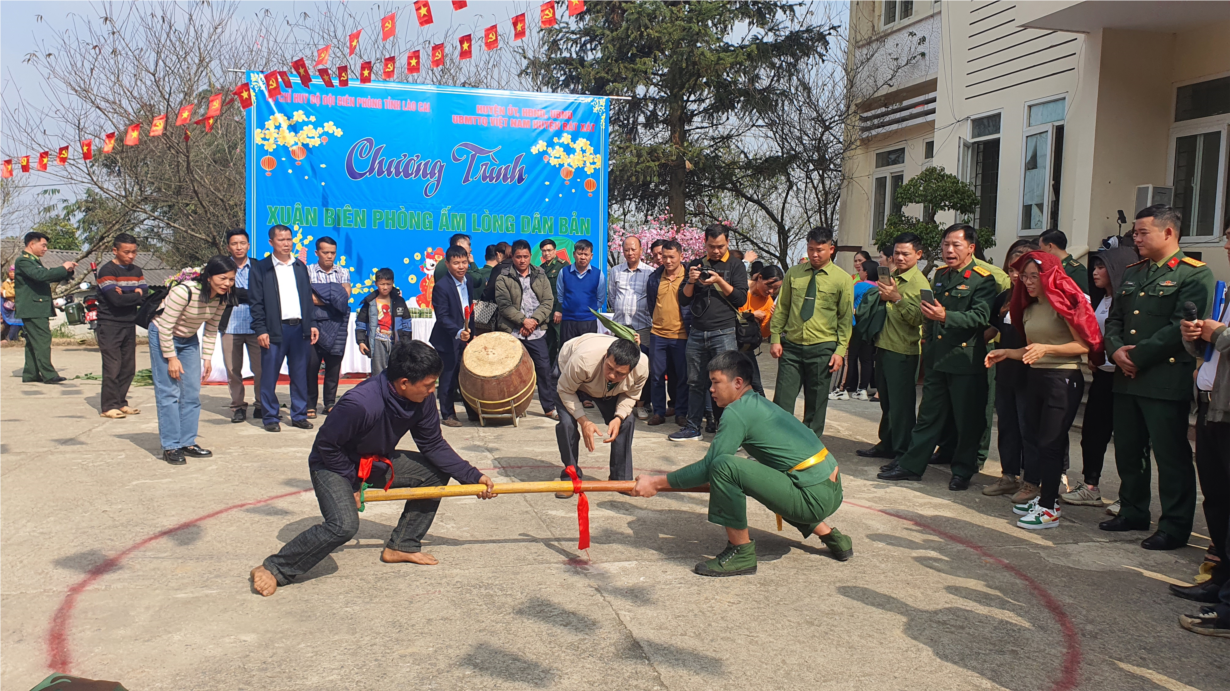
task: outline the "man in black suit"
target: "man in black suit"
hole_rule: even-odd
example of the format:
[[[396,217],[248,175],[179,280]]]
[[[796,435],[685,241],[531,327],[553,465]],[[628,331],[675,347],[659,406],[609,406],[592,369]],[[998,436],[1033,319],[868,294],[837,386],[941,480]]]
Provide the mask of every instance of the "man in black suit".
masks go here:
[[[292,229],[283,225],[274,225],[268,232],[273,254],[256,262],[249,280],[249,297],[253,330],[261,347],[261,380],[260,391],[264,430],[279,433],[279,404],[276,392],[276,386],[282,364],[287,359],[290,382],[292,426],[309,430],[314,426],[306,419],[307,401],[306,382],[310,349],[318,340],[318,330],[314,327],[312,294],[306,264],[291,255],[293,244]]]
[[[434,287],[432,303],[436,320],[429,341],[440,355],[443,365],[438,388],[441,421],[443,425],[451,427],[463,426],[455,414],[455,396],[462,355],[472,332],[472,307],[477,287],[476,279],[466,273],[469,267],[469,254],[465,247],[454,245],[447,250],[445,260],[447,272]],[[471,421],[477,418],[476,414],[464,400]]]

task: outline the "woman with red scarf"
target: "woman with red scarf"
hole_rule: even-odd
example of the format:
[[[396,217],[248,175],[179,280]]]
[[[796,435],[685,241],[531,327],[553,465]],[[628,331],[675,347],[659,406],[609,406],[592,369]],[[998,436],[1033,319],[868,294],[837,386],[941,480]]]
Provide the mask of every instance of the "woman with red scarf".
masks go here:
[[[1046,252],[1033,251],[1018,259],[1013,266],[1019,271],[1018,284],[1014,286],[1010,311],[1013,324],[1022,325],[1027,345],[1023,348],[995,350],[988,354],[985,362],[988,367],[1009,358],[1019,360],[1030,366],[1026,378],[1026,431],[1036,441],[1042,493],[1035,500],[1014,506],[1014,513],[1021,516],[1016,525],[1029,530],[1056,527],[1061,514],[1058,502],[1059,487],[1069,432],[1084,392],[1084,378],[1080,367],[1082,355],[1088,354],[1095,365],[1103,358],[1102,339],[1092,307],[1082,290],[1065,272],[1059,260]]]

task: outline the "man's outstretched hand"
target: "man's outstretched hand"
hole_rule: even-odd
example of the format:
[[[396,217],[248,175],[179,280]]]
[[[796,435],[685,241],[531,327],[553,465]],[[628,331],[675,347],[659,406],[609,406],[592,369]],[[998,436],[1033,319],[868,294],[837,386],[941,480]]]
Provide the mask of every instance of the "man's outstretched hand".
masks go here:
[[[632,496],[646,498],[655,496],[660,490],[669,488],[669,484],[666,476],[662,475],[658,476],[651,476],[644,475],[636,477],[635,485],[632,491]]]

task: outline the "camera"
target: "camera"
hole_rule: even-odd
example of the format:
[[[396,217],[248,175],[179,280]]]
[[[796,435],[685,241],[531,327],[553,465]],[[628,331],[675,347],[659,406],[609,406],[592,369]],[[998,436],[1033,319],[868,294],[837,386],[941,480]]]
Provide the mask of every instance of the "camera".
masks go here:
[[[699,276],[701,280],[708,280],[712,276],[714,272],[707,268],[701,268]]]

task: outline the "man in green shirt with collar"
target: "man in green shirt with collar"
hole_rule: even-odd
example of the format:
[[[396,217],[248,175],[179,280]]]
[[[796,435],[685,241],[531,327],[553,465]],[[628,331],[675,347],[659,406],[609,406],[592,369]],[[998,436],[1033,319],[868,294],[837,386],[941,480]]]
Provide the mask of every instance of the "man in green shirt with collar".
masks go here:
[[[853,326],[853,282],[849,274],[831,262],[835,247],[832,229],[816,227],[807,234],[808,263],[792,266],[785,274],[777,304],[770,321],[771,356],[779,360],[774,402],[792,415],[800,388],[804,396],[803,424],[811,428],[818,439],[823,434],[832,373],[841,370]]]
[[[922,352],[926,372],[921,406],[908,451],[876,477],[888,481],[920,480],[949,417],[954,417],[958,435],[949,489],[955,491],[968,489],[971,476],[977,473],[977,452],[986,425],[987,375],[984,363],[987,347],[984,333],[989,324],[991,305],[998,292],[993,273],[975,263],[973,253],[978,233],[968,224],[955,224],[945,229],[941,251],[946,267],[937,272],[934,282],[934,302],[922,301],[920,308],[926,320]]]
[[[1135,217],[1133,232],[1136,247],[1143,260],[1126,268],[1105,324],[1105,348],[1107,359],[1115,363],[1113,413],[1116,464],[1121,481],[1120,493],[1121,509],[1117,517],[1099,524],[1103,531],[1147,530],[1150,526],[1150,446],[1157,461],[1161,514],[1156,532],[1140,544],[1147,550],[1172,550],[1186,546],[1195,514],[1196,480],[1188,434],[1195,360],[1184,347],[1180,327],[1186,303],[1193,303],[1197,316],[1209,313],[1214,286],[1212,271],[1201,262],[1186,256],[1179,248],[1181,215],[1177,209],[1161,204],[1142,209]]]
[[[707,483],[710,487],[708,521],[726,527],[728,546],[715,558],[695,565],[694,572],[705,576],[753,575],[756,571],[755,543],[749,536],[746,503],[750,495],[807,536],[816,534],[839,562],[848,560],[853,554],[851,539],[824,523],[841,505],[843,495],[837,462],[814,433],[795,418],[752,390],[753,363],[743,354],[736,351],[724,351],[711,359],[708,366],[714,403],[724,408],[716,435],[704,459],[664,476],[637,476],[633,496],[652,497],[661,489],[699,487]],[[741,446],[752,458],[735,456]]]
[[[931,287],[917,265],[923,254],[923,242],[918,235],[908,232],[895,237],[892,261],[896,268],[890,282],[878,284],[881,301],[885,303],[885,323],[876,340],[876,377],[882,415],[879,427],[879,441],[873,448],[857,450],[857,456],[896,459],[906,452],[916,420],[916,387],[920,354],[921,329],[924,319],[920,305],[922,291]]]
[[[1039,237],[1039,245],[1042,250],[1060,259],[1065,272],[1071,277],[1087,295],[1089,291],[1088,285],[1089,273],[1087,268],[1068,253],[1066,248],[1068,243],[1065,233],[1057,229],[1051,229],[1042,233]]]
[[[41,259],[48,249],[48,236],[33,230],[24,236],[25,249],[15,263],[15,314],[22,321],[25,340],[25,365],[22,376],[22,382],[40,382],[48,384],[57,384],[66,380],[56,372],[51,362],[51,334],[48,322],[55,312],[52,297],[52,284],[71,279],[77,262],[66,262],[60,267],[48,269],[43,266]]]
[[[558,258],[556,241],[549,238],[540,241],[540,266],[546,273],[551,285],[556,306],[560,304],[560,299],[558,293],[558,276],[563,269],[568,267],[569,263]],[[558,358],[561,345],[560,323],[553,318],[547,329],[547,341],[550,360],[554,363]]]

